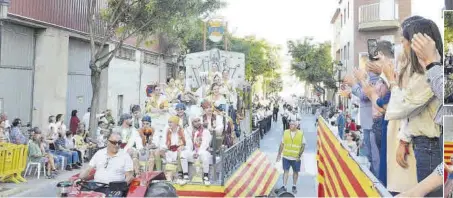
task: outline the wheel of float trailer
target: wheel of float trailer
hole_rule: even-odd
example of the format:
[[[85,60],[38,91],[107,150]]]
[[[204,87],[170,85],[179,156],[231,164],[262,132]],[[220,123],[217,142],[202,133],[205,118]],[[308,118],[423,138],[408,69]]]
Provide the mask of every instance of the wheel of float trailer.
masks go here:
[[[296,197],[293,193],[285,191],[286,192],[282,192],[277,195],[277,197]]]
[[[156,183],[151,183],[149,186],[145,195],[145,197],[178,197],[175,187],[171,184],[166,182],[158,182]]]

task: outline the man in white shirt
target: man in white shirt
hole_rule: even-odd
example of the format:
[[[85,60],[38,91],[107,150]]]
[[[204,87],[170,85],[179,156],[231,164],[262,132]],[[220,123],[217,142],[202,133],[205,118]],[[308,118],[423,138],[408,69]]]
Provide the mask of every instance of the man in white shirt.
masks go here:
[[[118,133],[113,133],[109,135],[108,140],[107,147],[98,151],[93,157],[89,163],[89,167],[85,170],[80,173],[79,179],[83,180],[88,178],[90,173],[94,170],[96,170],[94,177],[94,181],[97,182],[109,184],[111,182],[120,181],[124,181],[129,184],[133,179],[133,163],[131,157],[124,151],[120,149],[121,141],[121,135]],[[107,196],[109,192],[108,188],[102,188],[95,191],[105,193]]]
[[[210,185],[209,178],[209,166],[211,154],[208,150],[210,146],[212,140],[212,136],[209,131],[202,126],[201,120],[201,116],[194,116],[192,119],[192,127],[186,128],[186,134],[191,135],[187,140],[187,145],[186,149],[182,152],[181,161],[182,168],[183,172],[183,179],[187,181],[189,180],[188,169],[188,162],[195,162],[198,158],[201,162],[203,171],[203,180],[206,185]]]

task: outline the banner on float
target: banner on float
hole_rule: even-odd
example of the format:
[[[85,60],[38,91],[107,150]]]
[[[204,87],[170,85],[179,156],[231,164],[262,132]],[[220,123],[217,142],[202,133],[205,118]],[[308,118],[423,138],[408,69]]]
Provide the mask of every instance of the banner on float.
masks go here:
[[[317,155],[318,173],[318,197],[381,197],[382,193],[376,188],[376,185],[361,168],[357,162],[349,155],[349,151],[345,149],[337,138],[329,128],[326,123],[322,118],[319,118],[318,135],[317,145],[318,151]]]

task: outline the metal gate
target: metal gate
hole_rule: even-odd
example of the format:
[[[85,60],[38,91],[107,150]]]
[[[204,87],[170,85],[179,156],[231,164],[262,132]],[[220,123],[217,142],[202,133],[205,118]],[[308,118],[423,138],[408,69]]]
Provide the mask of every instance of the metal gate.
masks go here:
[[[34,29],[9,23],[5,23],[1,35],[0,84],[0,97],[1,113],[7,113],[9,120],[11,121],[15,118],[20,118],[24,124],[32,121],[33,81],[34,58],[35,52],[35,42]]]
[[[69,127],[69,124],[72,110],[77,110],[79,119],[82,120],[83,115],[87,112],[87,108],[90,106],[91,102],[92,94],[91,77],[91,73],[89,68],[90,54],[90,44],[84,41],[72,38],[69,39],[68,66],[68,78],[67,101],[67,107],[66,120]]]

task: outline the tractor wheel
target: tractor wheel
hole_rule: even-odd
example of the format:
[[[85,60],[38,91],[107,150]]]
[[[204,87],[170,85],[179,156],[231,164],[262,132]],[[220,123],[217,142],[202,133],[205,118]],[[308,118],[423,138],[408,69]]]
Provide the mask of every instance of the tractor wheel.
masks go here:
[[[178,197],[176,190],[170,183],[164,182],[158,182],[156,183],[151,183],[149,186],[145,195],[145,197]]]

